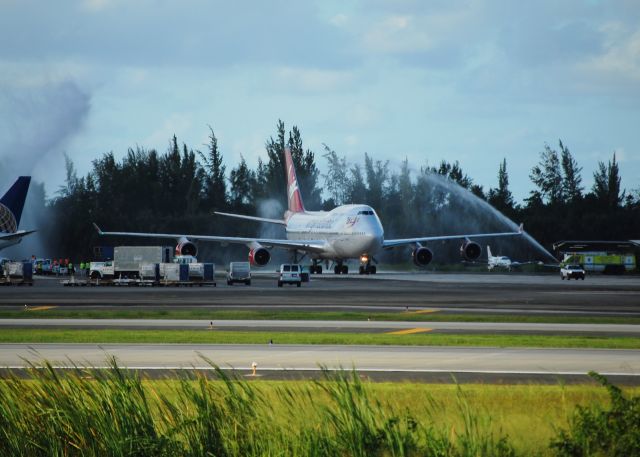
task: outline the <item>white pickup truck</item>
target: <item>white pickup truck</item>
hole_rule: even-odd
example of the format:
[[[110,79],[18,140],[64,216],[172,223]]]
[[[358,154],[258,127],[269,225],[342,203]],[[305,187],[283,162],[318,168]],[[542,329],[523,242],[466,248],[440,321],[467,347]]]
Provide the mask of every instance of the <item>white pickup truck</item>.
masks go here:
[[[560,275],[562,280],[566,279],[569,280],[572,278],[584,280],[585,278],[585,270],[579,265],[564,265],[560,271]]]
[[[90,279],[104,279],[113,278],[115,274],[114,262],[111,260],[107,261],[99,262],[90,262]]]

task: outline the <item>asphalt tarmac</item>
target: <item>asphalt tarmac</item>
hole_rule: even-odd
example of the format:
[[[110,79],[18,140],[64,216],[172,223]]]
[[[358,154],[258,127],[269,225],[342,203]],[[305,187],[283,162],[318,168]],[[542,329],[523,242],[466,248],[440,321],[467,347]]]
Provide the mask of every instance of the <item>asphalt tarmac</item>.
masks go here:
[[[336,276],[331,274],[315,277],[301,288],[276,286],[275,274],[255,274],[251,286],[226,286],[223,279],[216,287],[64,287],[55,279],[37,279],[33,287],[0,287],[0,310],[15,310],[27,307],[56,307],[79,309],[182,309],[337,310],[369,310],[373,312],[423,311],[447,314],[468,313],[536,315],[640,317],[640,276],[588,276],[585,281],[561,281],[557,275],[495,274],[423,274],[385,273],[373,276]],[[25,367],[25,360],[37,361],[47,359],[67,366],[70,360],[89,366],[104,366],[107,355],[115,355],[124,366],[162,376],[175,369],[206,366],[199,353],[222,366],[236,369],[244,375],[254,360],[257,364],[262,378],[318,377],[319,366],[354,368],[380,380],[450,380],[453,373],[458,380],[497,382],[531,382],[584,381],[589,370],[599,371],[627,383],[640,384],[640,350],[462,348],[458,347],[219,345],[147,345],[1,344],[0,349],[0,366]],[[637,325],[414,322],[349,322],[215,321],[213,327],[224,329],[323,331],[368,331],[379,332],[427,326],[432,331],[451,332],[587,334],[595,335],[638,336]],[[97,328],[193,328],[207,326],[207,321],[79,321],[73,322],[30,319],[18,322],[0,320],[0,327],[15,327],[20,325]]]
[[[290,376],[294,373],[302,377],[307,373],[316,373],[323,367],[333,370],[354,368],[363,374],[374,373],[380,378],[397,378],[398,374],[420,379],[456,374],[497,377],[503,380],[516,379],[543,379],[556,381],[560,378],[583,378],[591,369],[612,378],[618,377],[632,384],[640,384],[640,351],[626,350],[495,348],[435,347],[287,345],[158,345],[32,344],[0,344],[0,366],[17,369],[24,368],[27,360],[37,363],[45,358],[55,367],[70,367],[73,360],[78,367],[109,367],[108,358],[112,356],[117,358],[119,364],[135,370],[155,371],[166,374],[183,369],[211,369],[209,361],[223,368],[234,369],[247,375],[255,361],[260,376],[277,377]]]
[[[443,313],[514,313],[530,315],[619,316],[640,317],[640,276],[613,276],[591,275],[584,281],[561,281],[558,275],[492,274],[469,274],[398,273],[366,276],[355,275],[339,276],[331,274],[315,276],[301,287],[276,287],[275,275],[255,274],[251,286],[238,285],[228,286],[220,279],[217,287],[64,287],[57,280],[36,278],[34,287],[0,287],[0,310],[29,306],[71,306],[79,309],[94,308],[105,309],[116,308],[177,309],[209,307],[220,309],[238,309],[349,310],[399,311],[408,308],[413,310],[436,309]]]
[[[640,325],[627,324],[557,323],[530,323],[452,322],[352,321],[290,320],[227,320],[151,319],[65,319],[28,318],[30,319],[0,319],[0,328],[35,328],[84,329],[127,329],[184,330],[270,331],[281,332],[343,332],[376,333],[396,332],[406,330],[419,332],[444,333],[459,333],[468,334],[473,333],[496,334],[504,333],[521,334],[577,335],[600,336],[625,336],[640,337]]]

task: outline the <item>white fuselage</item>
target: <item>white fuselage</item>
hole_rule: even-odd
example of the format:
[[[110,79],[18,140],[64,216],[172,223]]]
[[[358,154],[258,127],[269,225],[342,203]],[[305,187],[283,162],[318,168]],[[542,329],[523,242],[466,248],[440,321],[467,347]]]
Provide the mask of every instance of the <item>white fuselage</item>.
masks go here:
[[[286,234],[288,240],[324,240],[327,244],[323,252],[310,254],[312,258],[321,259],[341,259],[358,258],[364,255],[369,256],[373,255],[381,249],[384,239],[384,231],[380,220],[375,212],[369,205],[344,205],[327,212],[317,212],[291,213],[287,219]]]

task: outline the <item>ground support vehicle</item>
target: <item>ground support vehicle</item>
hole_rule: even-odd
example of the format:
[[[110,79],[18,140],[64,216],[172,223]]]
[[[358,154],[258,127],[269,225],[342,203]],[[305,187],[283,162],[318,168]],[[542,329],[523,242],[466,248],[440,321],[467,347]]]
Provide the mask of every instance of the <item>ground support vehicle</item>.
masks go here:
[[[26,285],[33,286],[33,264],[29,260],[24,262],[6,262],[3,266],[3,275],[0,281],[0,285]]]
[[[100,262],[90,262],[90,278],[94,280],[99,279],[135,279],[139,278],[140,265],[143,263],[156,263],[171,262],[173,259],[173,248],[160,246],[120,246],[114,248],[114,259]]]
[[[92,275],[88,283],[93,286],[145,286],[149,287],[156,286],[216,286],[215,277],[215,264],[194,262],[188,263],[161,263],[141,262],[137,271],[129,277],[113,277],[110,272],[113,268],[112,261],[105,262],[92,262],[92,272],[101,270],[105,279]],[[66,285],[81,285],[82,280],[76,279],[62,282]]]
[[[282,264],[280,268],[278,280],[278,287],[282,287],[284,283],[285,284],[294,284],[298,287],[300,287],[302,282],[301,274],[302,270],[301,266],[298,264]]]
[[[251,284],[251,271],[249,262],[230,262],[229,269],[227,275],[227,285],[232,285],[235,283],[243,283],[248,286],[252,285]]]
[[[565,265],[561,267],[560,276],[563,281],[565,279],[569,280],[573,278],[577,280],[579,279],[584,280],[585,278],[585,271],[581,265]]]

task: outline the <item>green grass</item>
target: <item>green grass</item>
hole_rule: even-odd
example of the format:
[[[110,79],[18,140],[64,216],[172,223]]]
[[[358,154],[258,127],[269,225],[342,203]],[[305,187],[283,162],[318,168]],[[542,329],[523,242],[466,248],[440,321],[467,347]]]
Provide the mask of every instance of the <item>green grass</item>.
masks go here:
[[[474,346],[503,347],[576,348],[640,349],[640,338],[626,337],[549,336],[545,335],[505,335],[426,333],[406,335],[391,335],[383,333],[354,333],[254,331],[188,330],[137,330],[107,329],[90,330],[82,329],[4,329],[0,334],[0,342],[7,343],[150,343],[237,344],[265,344],[271,339],[277,344],[393,345]]]
[[[127,308],[104,310],[80,310],[59,307],[40,311],[18,310],[0,310],[0,318],[52,318],[133,319],[194,319],[217,320],[338,320],[356,321],[361,320],[433,322],[496,322],[519,323],[587,323],[632,324],[640,325],[640,317],[594,317],[572,316],[499,314],[459,313],[454,314],[437,312],[422,314],[417,314],[415,308],[409,311],[389,312],[325,311],[303,310],[219,310],[207,308],[174,309],[160,310]],[[438,309],[435,305],[425,309]]]
[[[608,408],[612,403],[605,389],[594,385],[550,386],[526,385],[441,385],[402,383],[368,383],[355,372],[326,373],[322,381],[268,382],[227,378],[224,372],[216,371],[219,381],[188,372],[179,380],[143,381],[134,373],[120,369],[112,359],[110,370],[77,369],[60,372],[45,364],[44,369],[32,369],[28,380],[12,377],[0,381],[0,455],[61,456],[135,455],[140,456],[412,456],[473,457],[555,455],[549,444],[558,434],[558,430],[569,428],[576,408]],[[638,428],[625,430],[628,437],[638,437]],[[626,388],[625,395],[638,395],[639,388]]]

